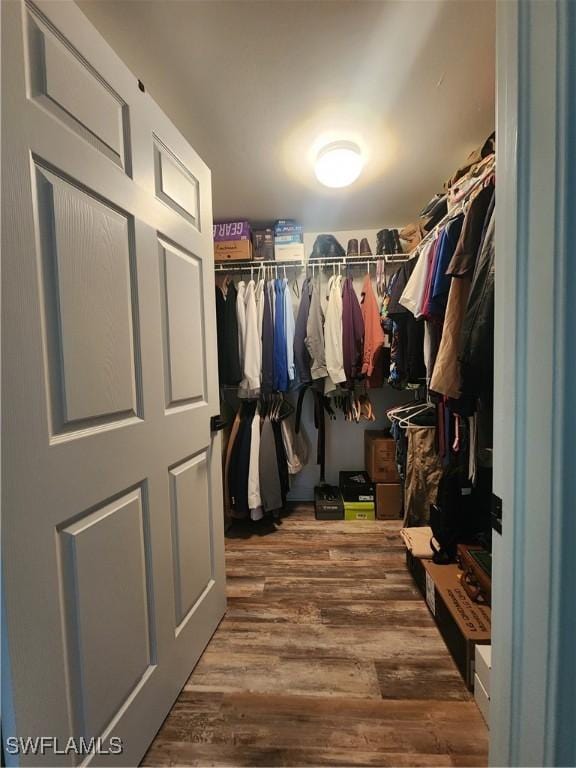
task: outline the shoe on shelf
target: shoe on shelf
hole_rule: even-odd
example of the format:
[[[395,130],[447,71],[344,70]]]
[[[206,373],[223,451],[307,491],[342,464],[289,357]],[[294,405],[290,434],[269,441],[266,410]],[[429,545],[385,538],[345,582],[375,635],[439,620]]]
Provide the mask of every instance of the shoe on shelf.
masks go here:
[[[360,245],[360,256],[372,256],[372,252],[367,238],[362,238]]]
[[[392,230],[386,230],[385,247],[385,253],[390,255],[395,253],[395,244],[394,235]]]
[[[353,238],[348,241],[347,248],[346,257],[355,257],[359,255],[358,246],[358,240],[355,238]]]
[[[397,229],[393,229],[395,230],[392,230],[395,247],[394,253],[398,254],[402,254],[403,250],[399,235],[399,231]]]
[[[388,253],[387,248],[387,243],[388,229],[381,229],[377,234],[377,255],[383,255]]]

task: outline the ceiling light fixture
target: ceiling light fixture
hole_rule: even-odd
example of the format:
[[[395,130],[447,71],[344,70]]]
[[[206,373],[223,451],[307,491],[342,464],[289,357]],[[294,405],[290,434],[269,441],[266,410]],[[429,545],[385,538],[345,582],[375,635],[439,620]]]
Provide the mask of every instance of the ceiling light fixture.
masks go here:
[[[322,148],[317,157],[315,165],[315,173],[319,182],[327,187],[338,188],[349,186],[359,177],[364,163],[359,146],[353,142],[347,141],[336,141]]]

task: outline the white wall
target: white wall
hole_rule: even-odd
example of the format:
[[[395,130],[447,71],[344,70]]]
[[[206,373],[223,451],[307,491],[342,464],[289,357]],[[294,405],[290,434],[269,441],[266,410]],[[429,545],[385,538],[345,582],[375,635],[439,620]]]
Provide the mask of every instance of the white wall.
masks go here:
[[[406,402],[413,398],[413,393],[398,391],[385,384],[383,388],[369,390],[369,394],[374,406],[377,420],[371,423],[363,421],[358,424],[345,422],[343,414],[339,414],[336,421],[326,420],[326,481],[337,485],[340,470],[355,470],[364,468],[364,429],[382,429],[390,425],[385,415],[386,410],[396,404]],[[293,477],[290,495],[291,500],[305,501],[313,499],[313,491],[319,480],[319,467],[316,463],[317,432],[314,426],[312,400],[312,396],[307,393],[302,414],[302,429],[307,438],[310,447],[308,464],[299,474]],[[376,253],[376,230],[332,232],[345,250],[349,239],[367,237],[373,253]],[[365,264],[353,266],[351,273],[358,298],[366,272]],[[315,239],[318,233],[304,233],[305,254],[310,254]],[[320,271],[322,288],[326,287],[333,268],[328,268]],[[297,311],[299,301],[292,290],[295,312]],[[304,273],[298,273],[298,284],[303,283]],[[371,273],[374,285],[375,269],[372,265]],[[293,281],[292,271],[289,272],[291,286]],[[396,267],[390,266],[390,275]]]

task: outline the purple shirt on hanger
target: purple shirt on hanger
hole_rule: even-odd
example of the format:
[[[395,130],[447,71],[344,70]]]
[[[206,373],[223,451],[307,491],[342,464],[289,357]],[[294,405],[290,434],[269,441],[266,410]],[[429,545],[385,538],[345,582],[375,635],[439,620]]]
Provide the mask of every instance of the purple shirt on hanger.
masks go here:
[[[362,368],[362,342],[364,335],[364,324],[360,305],[353,286],[352,278],[345,278],[342,297],[343,306],[342,315],[342,328],[343,362],[347,381],[351,382],[360,375]]]

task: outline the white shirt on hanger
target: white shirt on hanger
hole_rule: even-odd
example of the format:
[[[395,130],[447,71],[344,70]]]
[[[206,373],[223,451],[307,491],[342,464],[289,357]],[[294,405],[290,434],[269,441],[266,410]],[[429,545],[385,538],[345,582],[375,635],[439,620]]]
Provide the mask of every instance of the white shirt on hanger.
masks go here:
[[[255,291],[256,289],[255,282],[250,280],[245,291],[245,323],[244,346],[243,377],[241,388],[248,391],[252,394],[257,393],[260,387],[261,371],[261,343],[258,331],[258,316]]]
[[[250,457],[249,461],[248,482],[248,503],[251,519],[255,521],[261,519],[263,515],[262,503],[260,491],[259,468],[260,438],[260,414],[256,412],[253,419],[251,429]]]
[[[422,314],[422,308],[425,292],[428,273],[428,262],[430,249],[432,248],[436,238],[434,236],[429,242],[425,244],[420,254],[417,262],[398,302],[410,311],[418,319]]]
[[[244,363],[245,346],[246,324],[245,298],[246,286],[244,281],[240,281],[237,288],[236,311],[237,316],[238,332],[239,355],[241,371],[243,371]]]

